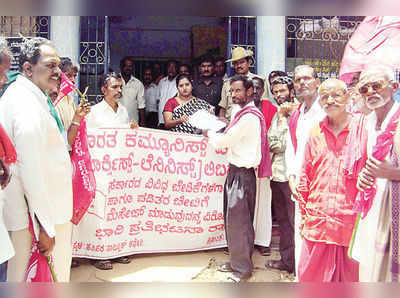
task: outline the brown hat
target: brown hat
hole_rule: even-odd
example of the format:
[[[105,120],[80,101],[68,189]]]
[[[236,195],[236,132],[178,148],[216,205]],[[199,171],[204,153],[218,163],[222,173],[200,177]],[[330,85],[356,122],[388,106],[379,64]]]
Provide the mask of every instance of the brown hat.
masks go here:
[[[253,51],[244,49],[243,47],[237,47],[232,50],[232,58],[228,60],[224,61],[227,63],[227,62],[231,62],[235,61],[248,57],[253,56]]]

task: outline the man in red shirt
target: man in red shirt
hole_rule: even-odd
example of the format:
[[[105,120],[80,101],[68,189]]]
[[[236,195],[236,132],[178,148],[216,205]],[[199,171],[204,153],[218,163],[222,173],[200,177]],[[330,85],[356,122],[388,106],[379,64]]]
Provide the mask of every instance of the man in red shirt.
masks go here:
[[[347,251],[351,238],[356,216],[352,210],[354,205],[356,190],[356,180],[345,175],[344,168],[344,160],[348,149],[346,145],[349,133],[357,119],[345,110],[349,99],[345,83],[336,79],[328,79],[322,83],[319,89],[319,102],[328,116],[311,130],[310,136],[306,144],[304,158],[297,190],[299,194],[298,198],[302,216],[301,234],[303,238],[302,249],[298,267],[298,275],[299,281],[334,282],[344,281],[353,282],[358,280],[358,263],[348,257]]]

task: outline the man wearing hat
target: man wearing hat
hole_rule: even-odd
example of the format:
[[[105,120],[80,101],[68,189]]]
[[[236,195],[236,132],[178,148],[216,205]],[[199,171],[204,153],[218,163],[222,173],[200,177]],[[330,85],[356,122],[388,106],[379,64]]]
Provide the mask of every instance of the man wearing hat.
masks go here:
[[[251,61],[251,56],[253,56],[253,52],[251,50],[247,50],[242,47],[237,47],[232,50],[232,58],[224,62],[228,63],[232,61],[236,76],[237,75],[245,75],[251,79],[255,77],[261,77],[265,83],[265,78],[252,73],[249,70],[250,65]],[[230,88],[230,79],[223,80],[224,81],[221,93],[221,99],[219,103],[220,111],[219,116],[230,120],[231,117],[233,104],[232,97],[229,92]],[[267,90],[266,88],[263,89]]]

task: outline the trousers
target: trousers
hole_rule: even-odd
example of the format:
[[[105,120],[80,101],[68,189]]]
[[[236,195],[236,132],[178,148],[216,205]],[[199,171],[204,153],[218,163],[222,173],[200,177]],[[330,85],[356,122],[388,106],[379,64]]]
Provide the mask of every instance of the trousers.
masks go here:
[[[243,277],[247,277],[251,276],[253,268],[252,255],[254,248],[254,240],[255,234],[253,224],[256,195],[256,176],[253,168],[245,168],[237,167],[231,164],[229,170],[224,187],[224,220],[226,237],[229,251],[231,267]]]

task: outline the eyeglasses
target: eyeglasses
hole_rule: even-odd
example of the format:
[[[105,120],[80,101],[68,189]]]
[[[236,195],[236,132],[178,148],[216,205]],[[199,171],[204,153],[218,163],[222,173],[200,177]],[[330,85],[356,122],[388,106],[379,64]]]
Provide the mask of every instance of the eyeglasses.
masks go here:
[[[359,93],[363,95],[364,94],[368,93],[370,86],[374,91],[378,93],[379,92],[383,89],[387,87],[389,84],[390,83],[378,82],[374,82],[376,83],[366,84],[364,85],[359,88]]]

